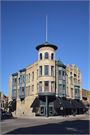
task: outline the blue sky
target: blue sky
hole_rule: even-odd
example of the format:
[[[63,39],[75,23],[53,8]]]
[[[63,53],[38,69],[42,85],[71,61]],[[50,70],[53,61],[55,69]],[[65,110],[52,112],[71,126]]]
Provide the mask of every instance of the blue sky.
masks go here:
[[[35,49],[37,45],[41,44],[46,42],[46,14],[48,14],[48,42],[52,44],[54,44],[58,46],[58,50],[56,52],[56,61],[60,59],[65,65],[70,64],[70,65],[75,64],[81,72],[82,78],[82,88],[88,90],[89,90],[89,2],[85,1],[80,2],[62,1],[54,2],[56,1],[48,2],[35,1],[31,2],[32,1],[24,2],[26,1],[20,2],[12,2],[8,1],[8,2],[3,1],[2,3],[1,1],[1,91],[3,91],[6,96],[8,96],[9,88],[9,76],[14,73],[38,60],[38,51]]]

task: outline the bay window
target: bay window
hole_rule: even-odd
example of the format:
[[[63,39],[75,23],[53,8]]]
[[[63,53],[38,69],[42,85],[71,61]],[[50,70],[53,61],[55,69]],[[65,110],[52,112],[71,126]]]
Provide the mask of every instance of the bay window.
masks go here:
[[[44,83],[45,83],[44,87],[44,91],[49,91],[49,81],[45,81]]]
[[[51,76],[54,76],[54,66],[51,66]]]
[[[45,74],[45,75],[49,75],[49,66],[47,65],[44,66]]]

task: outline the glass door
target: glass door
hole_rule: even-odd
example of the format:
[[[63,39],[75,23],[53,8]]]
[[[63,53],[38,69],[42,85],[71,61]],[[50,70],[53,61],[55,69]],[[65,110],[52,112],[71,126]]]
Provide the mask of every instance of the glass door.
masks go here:
[[[53,106],[49,106],[49,116],[52,116],[53,114]]]
[[[45,114],[45,106],[41,106],[41,115],[44,116]]]

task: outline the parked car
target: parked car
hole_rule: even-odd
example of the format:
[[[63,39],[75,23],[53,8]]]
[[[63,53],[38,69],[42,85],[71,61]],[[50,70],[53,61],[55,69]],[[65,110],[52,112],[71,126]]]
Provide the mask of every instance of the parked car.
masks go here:
[[[7,112],[3,114],[3,117],[12,117],[12,113],[8,112]]]

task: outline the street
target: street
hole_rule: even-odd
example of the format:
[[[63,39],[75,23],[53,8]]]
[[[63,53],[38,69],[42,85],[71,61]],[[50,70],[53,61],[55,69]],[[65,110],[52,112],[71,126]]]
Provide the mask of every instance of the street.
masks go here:
[[[1,121],[1,134],[89,134],[89,118],[90,120],[89,116],[84,116],[86,117],[82,117],[64,118],[64,119],[59,117],[58,119],[52,118],[54,119],[50,118],[48,119],[42,118],[44,119],[40,119],[34,118],[36,119],[24,118],[2,118]]]

